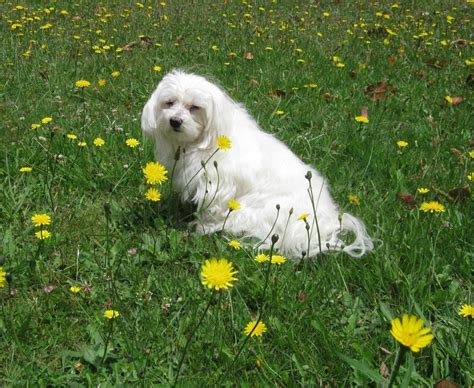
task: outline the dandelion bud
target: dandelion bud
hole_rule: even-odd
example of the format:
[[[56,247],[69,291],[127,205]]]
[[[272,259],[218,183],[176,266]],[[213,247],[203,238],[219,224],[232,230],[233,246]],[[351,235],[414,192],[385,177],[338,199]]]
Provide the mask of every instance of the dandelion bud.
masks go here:
[[[340,213],[338,216],[338,220],[340,224],[342,221],[342,216],[344,216]]]
[[[13,275],[10,273],[8,273],[5,278],[8,284],[11,284],[13,280]]]
[[[301,253],[303,259],[305,256],[306,258],[307,252],[303,250]]]
[[[277,234],[273,234],[271,238],[272,243],[275,244],[276,244],[276,243],[279,239],[279,235]]]
[[[312,172],[310,171],[308,171],[305,176],[305,177],[307,180],[311,180],[312,178]]]
[[[214,161],[213,164],[216,169],[218,168],[218,164],[217,161]]]
[[[326,247],[329,251],[330,247],[330,243],[328,241],[326,244]]]
[[[178,146],[175,153],[174,158],[175,161],[178,161],[180,158],[181,148],[182,147],[178,145]]]
[[[306,220],[305,221],[305,227],[308,232],[310,228],[310,226]]]
[[[276,204],[276,208],[279,212],[280,208],[280,204]]]
[[[201,165],[204,169],[206,164],[205,162],[206,161],[201,160]]]
[[[290,217],[293,213],[294,209],[292,207],[289,211],[289,212]]]

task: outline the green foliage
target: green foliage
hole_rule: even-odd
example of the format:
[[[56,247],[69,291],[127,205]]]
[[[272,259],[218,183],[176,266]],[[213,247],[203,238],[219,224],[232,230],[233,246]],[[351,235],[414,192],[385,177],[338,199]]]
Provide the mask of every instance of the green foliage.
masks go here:
[[[400,386],[429,386],[444,378],[469,387],[474,381],[473,354],[468,321],[457,314],[460,304],[472,302],[473,224],[472,175],[473,126],[472,3],[419,1],[394,7],[392,2],[236,2],[59,2],[26,2],[21,5],[0,0],[2,56],[0,63],[0,230],[2,267],[13,279],[0,290],[0,380],[3,385],[151,385],[172,383],[186,342],[210,295],[200,283],[200,265],[211,256],[230,259],[239,272],[235,287],[216,298],[193,337],[177,383],[185,385],[237,384],[247,386],[286,385],[367,385],[383,382],[382,365],[391,370],[398,346],[389,333],[390,320],[406,312],[422,317],[436,336],[431,346],[416,354],[408,354],[397,378]],[[139,121],[142,106],[164,73],[174,68],[184,68],[216,79],[236,100],[243,103],[263,127],[287,143],[295,153],[327,177],[340,208],[361,217],[378,242],[376,251],[358,260],[332,253],[301,263],[288,261],[271,272],[264,320],[269,330],[260,338],[251,338],[234,366],[233,361],[244,339],[243,328],[258,315],[265,279],[265,267],[255,261],[251,245],[235,251],[226,244],[227,235],[200,236],[187,229],[193,210],[165,192],[160,203],[146,202],[142,167],[153,158],[152,144],[142,138]],[[29,218],[37,212],[51,215],[50,238],[39,242]],[[423,213],[418,210],[422,202],[436,200],[447,208],[443,213]],[[109,307],[121,313],[112,323],[102,315]],[[140,147],[130,148],[124,142],[131,137],[140,140]],[[355,121],[365,107],[369,120],[366,124]],[[82,90],[74,85],[78,79],[92,83]],[[462,97],[463,102],[447,103],[445,96]],[[97,136],[106,141],[101,148],[92,143]],[[360,206],[348,200],[350,194],[360,198]],[[71,285],[82,287],[77,295],[69,291]],[[421,186],[431,189],[426,195],[416,192]],[[41,124],[44,117],[53,117],[51,123]],[[32,172],[18,171],[28,165]],[[399,139],[409,144],[399,148]]]

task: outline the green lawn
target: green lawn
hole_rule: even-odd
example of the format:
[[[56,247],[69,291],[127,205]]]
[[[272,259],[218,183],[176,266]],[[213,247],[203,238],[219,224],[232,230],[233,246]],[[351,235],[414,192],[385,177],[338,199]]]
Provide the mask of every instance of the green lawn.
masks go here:
[[[0,65],[0,269],[0,382],[1,386],[110,385],[154,384],[266,386],[367,386],[388,381],[400,345],[390,334],[391,320],[406,313],[422,318],[436,338],[418,353],[406,352],[395,385],[430,386],[445,378],[463,387],[474,384],[472,318],[457,313],[463,304],[473,305],[473,277],[474,81],[473,1],[368,2],[364,1],[272,2],[223,1],[115,2],[0,1],[1,60]],[[170,195],[168,186],[163,184],[161,201],[153,203],[145,199],[146,183],[141,169],[153,158],[153,144],[141,136],[140,111],[163,75],[176,67],[211,77],[249,110],[262,127],[284,141],[300,157],[326,175],[339,206],[364,220],[371,236],[378,240],[376,250],[360,259],[333,253],[304,261],[287,261],[279,266],[258,263],[249,244],[237,251],[228,246],[229,235],[199,236],[185,228],[193,211]],[[201,265],[210,257],[227,258],[239,272],[233,287],[215,294],[200,282]],[[45,213],[51,218],[49,239],[40,240],[30,217]],[[268,330],[260,337],[245,337],[244,327],[261,314],[262,319]],[[444,212],[422,212],[422,203],[435,201],[443,206]],[[121,313],[111,320],[103,316],[107,309]],[[133,137],[141,143],[133,148],[125,143]],[[74,85],[81,79],[91,83],[82,89]],[[360,115],[368,117],[367,124],[355,120]],[[106,142],[100,147],[93,143],[98,137]]]

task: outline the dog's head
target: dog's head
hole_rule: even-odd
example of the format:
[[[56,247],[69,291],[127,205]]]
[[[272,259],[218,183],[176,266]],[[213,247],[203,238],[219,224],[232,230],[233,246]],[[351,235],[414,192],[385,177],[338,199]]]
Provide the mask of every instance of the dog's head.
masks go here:
[[[166,75],[162,80],[147,102],[142,113],[141,123],[144,134],[155,138],[160,137],[173,144],[187,145],[191,144],[199,147],[206,148],[214,144],[218,134],[223,132],[219,129],[224,127],[222,120],[226,115],[224,107],[228,98],[220,88],[200,76],[183,72],[179,70],[175,70]]]

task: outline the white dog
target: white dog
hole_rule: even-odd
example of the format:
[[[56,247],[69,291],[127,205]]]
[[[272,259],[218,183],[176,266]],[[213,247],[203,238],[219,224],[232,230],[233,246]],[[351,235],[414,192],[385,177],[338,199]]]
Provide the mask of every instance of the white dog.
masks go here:
[[[190,201],[197,205],[197,230],[205,234],[222,230],[225,222],[225,231],[237,235],[252,236],[262,241],[262,248],[270,247],[270,235],[276,233],[280,237],[276,247],[278,251],[291,257],[301,257],[303,251],[309,257],[328,250],[341,250],[356,258],[373,249],[373,243],[360,220],[346,213],[341,215],[329,192],[327,182],[315,169],[305,164],[283,143],[271,135],[262,131],[255,121],[240,104],[236,103],[219,87],[200,76],[175,70],[164,77],[144,107],[141,122],[144,134],[154,139],[156,158],[173,172],[173,186],[180,192],[184,201]],[[233,145],[226,151],[216,147],[218,136],[227,136]],[[240,202],[240,209],[229,213],[228,203],[231,199]],[[347,232],[353,232],[352,241],[348,246],[340,238]],[[174,160],[178,147],[181,151],[179,161]],[[308,190],[311,175],[312,192]]]

